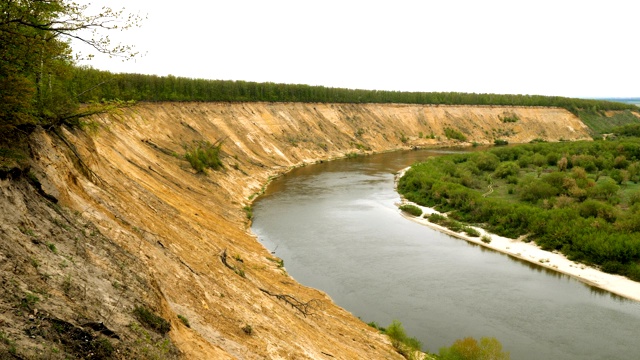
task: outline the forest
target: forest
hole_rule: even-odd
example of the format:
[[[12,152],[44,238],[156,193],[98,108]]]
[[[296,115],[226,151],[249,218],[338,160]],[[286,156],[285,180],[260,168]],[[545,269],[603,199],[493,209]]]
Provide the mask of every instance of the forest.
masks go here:
[[[273,102],[365,103],[394,103],[452,105],[494,105],[562,107],[578,115],[581,110],[593,113],[610,110],[623,110],[640,111],[636,106],[619,102],[549,96],[526,95],[486,94],[450,92],[409,92],[351,89],[293,84],[263,83],[238,81],[194,79],[171,76],[164,76],[133,74],[116,74],[87,67],[75,67],[67,89],[70,94],[82,94],[77,98],[82,102],[93,102],[112,99],[146,101],[214,101],[237,102],[248,101]]]
[[[539,143],[493,148],[489,150],[433,158],[413,166],[399,181],[398,189],[408,200],[447,213],[450,218],[466,223],[478,225],[495,234],[512,238],[523,237],[524,241],[533,241],[545,250],[561,252],[572,260],[601,267],[602,271],[624,275],[635,281],[640,281],[640,138],[623,137],[617,140],[567,143]],[[629,131],[629,126],[618,131]]]

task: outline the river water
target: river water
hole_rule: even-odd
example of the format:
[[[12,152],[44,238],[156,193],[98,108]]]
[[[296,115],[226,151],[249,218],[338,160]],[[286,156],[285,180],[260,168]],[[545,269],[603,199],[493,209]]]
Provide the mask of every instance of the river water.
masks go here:
[[[443,151],[421,151],[397,152],[331,162],[300,168],[274,181],[255,203],[252,229],[264,246],[283,260],[288,273],[301,283],[325,291],[338,304],[366,322],[374,321],[385,327],[395,319],[401,321],[409,335],[420,339],[425,350],[437,353],[441,347],[450,345],[457,339],[469,336],[497,338],[514,359],[640,359],[640,303],[618,297],[586,285],[574,279],[449,236],[403,218],[395,207],[400,198],[393,188],[393,173],[426,157],[440,155]]]

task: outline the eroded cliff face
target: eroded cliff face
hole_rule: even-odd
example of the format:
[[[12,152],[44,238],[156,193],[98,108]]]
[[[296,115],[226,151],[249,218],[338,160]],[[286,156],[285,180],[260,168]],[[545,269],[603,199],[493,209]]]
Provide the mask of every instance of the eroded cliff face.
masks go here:
[[[192,359],[324,359],[401,359],[385,338],[346,311],[336,306],[324,292],[299,285],[249,231],[249,222],[243,209],[271,177],[285,172],[292,167],[345,156],[350,153],[377,152],[421,146],[457,145],[461,143],[445,138],[446,127],[463,133],[470,142],[489,143],[502,138],[512,143],[543,139],[550,141],[589,139],[586,126],[566,110],[541,108],[351,104],[256,103],[142,103],[114,114],[95,116],[86,131],[61,129],[58,136],[40,131],[32,135],[32,173],[39,180],[29,183],[8,179],[0,181],[2,207],[0,263],[4,283],[11,283],[15,297],[5,296],[0,302],[4,312],[0,317],[0,327],[19,349],[31,346],[34,354],[56,342],[45,334],[25,335],[18,330],[42,319],[43,311],[54,324],[56,319],[80,328],[86,322],[100,322],[120,336],[109,338],[121,355],[142,331],[131,324],[137,321],[131,313],[136,305],[146,305],[172,323],[169,335],[179,351],[170,349],[164,354]],[[198,175],[184,159],[184,145],[196,140],[222,141],[223,169]],[[32,294],[41,283],[40,301],[21,307],[20,294]],[[185,326],[176,315],[189,319],[190,327]],[[517,122],[504,122],[500,119],[516,116]],[[35,193],[39,186],[49,199]],[[153,340],[147,346],[157,349],[160,345]]]

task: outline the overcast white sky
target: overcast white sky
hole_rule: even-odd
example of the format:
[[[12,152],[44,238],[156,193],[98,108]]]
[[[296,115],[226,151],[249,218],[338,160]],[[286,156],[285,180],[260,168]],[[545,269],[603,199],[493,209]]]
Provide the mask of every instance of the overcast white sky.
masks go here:
[[[306,84],[350,88],[409,91],[444,91],[555,95],[575,97],[640,97],[640,60],[638,46],[640,42],[640,3],[636,0],[577,1],[571,0],[433,0],[416,1],[296,0],[191,0],[169,1],[147,0],[120,0],[98,1],[83,0],[79,2],[121,9],[147,16],[140,29],[110,33],[112,40],[135,45],[145,56],[127,62],[100,56],[88,63],[93,67],[116,72],[182,76],[196,78]],[[88,51],[77,45],[76,50]]]

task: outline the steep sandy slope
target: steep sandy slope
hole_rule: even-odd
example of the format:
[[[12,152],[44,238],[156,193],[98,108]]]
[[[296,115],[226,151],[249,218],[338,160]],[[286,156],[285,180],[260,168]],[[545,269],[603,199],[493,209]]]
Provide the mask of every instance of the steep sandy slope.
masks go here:
[[[87,321],[102,322],[122,339],[110,339],[115,346],[136,334],[131,313],[135,305],[147,305],[171,323],[170,337],[185,358],[196,359],[307,359],[337,358],[342,359],[401,359],[385,338],[336,305],[322,291],[306,288],[287,275],[276,259],[250,233],[244,208],[269,179],[295,166],[366,151],[378,152],[417,146],[458,144],[445,136],[444,128],[459,130],[472,142],[491,143],[497,138],[520,143],[539,138],[551,141],[589,139],[586,127],[576,117],[562,109],[351,104],[251,103],[165,103],[137,105],[114,114],[96,116],[87,131],[61,129],[59,137],[40,131],[33,135],[33,173],[50,199],[56,199],[76,236],[55,228],[61,221],[42,203],[35,209],[35,187],[9,179],[0,181],[3,203],[1,241],[11,245],[1,249],[0,264],[5,280],[42,276],[43,267],[23,265],[23,274],[11,270],[18,257],[40,258],[52,267],[43,299],[18,313],[10,301],[0,302],[9,315],[0,324],[18,345],[47,340],[43,334],[28,337],[6,324],[24,319],[39,306],[76,327]],[[184,145],[196,140],[222,141],[224,169],[197,175],[184,159]],[[62,266],[62,255],[72,258],[78,241],[89,247],[71,268]],[[89,230],[77,231],[83,226],[99,229],[101,245],[90,244]],[[80,317],[70,314],[86,301],[88,285],[93,300]],[[74,288],[84,289],[84,298],[59,290],[67,288],[72,275]],[[59,252],[46,251],[50,241],[60,241]],[[517,115],[518,121],[506,124],[501,118]],[[190,329],[177,318],[178,313],[189,320]],[[16,285],[16,291],[33,291]],[[108,254],[121,254],[117,259]]]

